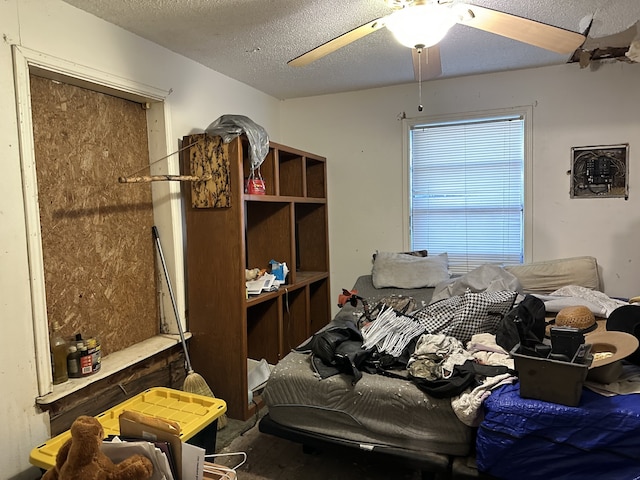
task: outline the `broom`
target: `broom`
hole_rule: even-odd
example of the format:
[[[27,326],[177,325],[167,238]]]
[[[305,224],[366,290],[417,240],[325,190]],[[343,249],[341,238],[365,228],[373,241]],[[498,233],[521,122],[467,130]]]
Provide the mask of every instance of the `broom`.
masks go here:
[[[170,279],[164,257],[157,228],[153,225],[152,231],[163,269],[173,308],[186,361],[187,371],[186,377],[183,386],[182,390],[186,392],[215,398],[213,393],[202,376],[195,372],[192,367],[179,314]],[[223,428],[227,425],[227,418],[225,413],[218,418],[217,429],[219,430]]]

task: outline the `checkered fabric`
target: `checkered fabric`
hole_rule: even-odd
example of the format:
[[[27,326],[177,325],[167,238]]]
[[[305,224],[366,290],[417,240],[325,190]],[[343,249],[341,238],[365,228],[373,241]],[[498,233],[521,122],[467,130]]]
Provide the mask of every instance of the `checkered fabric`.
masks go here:
[[[468,290],[464,294],[451,297],[427,306],[413,314],[424,327],[426,333],[435,334],[443,334],[454,337],[466,344],[474,334],[485,333],[495,334],[501,319],[512,309],[518,292],[506,291],[483,292],[475,293]]]

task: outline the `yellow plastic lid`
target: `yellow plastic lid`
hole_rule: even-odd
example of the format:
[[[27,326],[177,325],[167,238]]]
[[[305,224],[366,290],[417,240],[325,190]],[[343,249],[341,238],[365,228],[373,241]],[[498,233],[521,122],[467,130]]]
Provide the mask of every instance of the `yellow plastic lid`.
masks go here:
[[[106,436],[113,435],[119,435],[119,415],[126,410],[177,422],[181,428],[180,438],[183,442],[187,441],[226,412],[226,401],[219,399],[162,387],[153,387],[131,398],[96,416],[102,425]],[[29,459],[32,465],[47,470],[55,466],[55,458],[60,447],[71,437],[71,432],[67,430],[32,450]]]

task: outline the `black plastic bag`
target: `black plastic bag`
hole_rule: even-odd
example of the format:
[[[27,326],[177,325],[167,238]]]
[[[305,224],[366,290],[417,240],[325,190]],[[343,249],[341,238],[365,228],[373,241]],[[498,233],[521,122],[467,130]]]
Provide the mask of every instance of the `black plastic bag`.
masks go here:
[[[543,341],[545,334],[546,323],[545,318],[546,312],[544,302],[537,297],[530,295],[526,295],[524,299],[509,312],[503,318],[498,327],[496,334],[496,343],[507,351],[510,352],[517,343],[523,346],[531,347]]]
[[[372,351],[362,348],[362,337],[360,332],[354,324],[346,321],[344,325],[334,325],[313,335],[310,340],[295,350],[302,351],[312,351],[312,363],[317,374],[323,379],[343,372],[353,377],[353,385],[362,378],[362,368]]]

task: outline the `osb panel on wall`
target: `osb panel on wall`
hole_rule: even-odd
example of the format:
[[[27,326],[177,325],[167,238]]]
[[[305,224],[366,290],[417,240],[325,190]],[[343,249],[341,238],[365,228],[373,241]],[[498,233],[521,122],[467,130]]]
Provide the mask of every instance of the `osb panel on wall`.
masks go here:
[[[153,216],[150,184],[122,185],[117,180],[119,176],[140,170],[149,166],[146,115],[140,104],[40,77],[31,76],[31,93],[35,151],[45,276],[47,311],[50,328],[54,321],[61,325],[63,337],[71,337],[80,332],[84,337],[95,336],[101,341],[104,355],[120,350],[159,333],[156,292],[155,255],[152,233]]]
[[[228,152],[228,144],[225,144],[220,136],[211,136],[207,134],[195,134],[185,137],[184,141],[188,147],[190,175],[201,178],[211,176],[210,180],[195,182],[191,182],[192,207],[197,208],[219,208],[231,206],[230,171]]]

